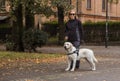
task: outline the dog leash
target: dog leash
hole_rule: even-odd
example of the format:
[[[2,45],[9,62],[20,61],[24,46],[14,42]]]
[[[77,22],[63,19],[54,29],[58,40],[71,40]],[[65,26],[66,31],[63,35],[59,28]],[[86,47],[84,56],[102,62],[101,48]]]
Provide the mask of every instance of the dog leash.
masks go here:
[[[80,52],[76,50],[74,51],[72,52],[74,53],[69,53],[66,55],[71,55],[75,53],[76,53],[78,57],[79,54],[77,53]]]

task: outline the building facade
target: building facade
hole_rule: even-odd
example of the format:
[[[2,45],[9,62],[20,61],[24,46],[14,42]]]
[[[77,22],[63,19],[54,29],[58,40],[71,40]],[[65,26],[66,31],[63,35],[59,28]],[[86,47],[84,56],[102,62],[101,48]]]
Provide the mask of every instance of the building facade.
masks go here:
[[[0,21],[8,18],[8,13],[10,8],[8,7],[10,7],[7,1],[5,0],[0,0]]]
[[[106,19],[106,2],[107,0],[70,0],[70,4],[73,5],[74,5],[74,9],[77,13],[78,14],[78,18],[83,22],[92,22],[105,21]],[[119,21],[120,19],[120,9],[119,11],[120,7],[120,0],[112,0],[112,2],[110,2],[110,0],[107,1],[109,1],[108,3],[108,19],[111,21]],[[9,9],[10,7],[7,1],[8,0],[0,0],[0,7],[6,11],[7,12],[0,11],[0,19],[4,18],[2,17],[5,16],[7,13],[8,11],[9,13]],[[48,19],[44,17],[40,18],[40,15],[35,15],[35,24],[37,27],[37,24],[43,21],[48,20],[54,20],[52,19]]]
[[[70,0],[72,5],[76,6],[75,7],[75,9],[78,15],[79,19],[81,19],[82,22],[92,22],[105,21],[106,19],[106,2],[107,0]],[[120,1],[118,0],[114,0],[110,2],[110,0],[108,0],[108,18],[110,21],[119,21],[120,19],[120,9],[119,11],[120,7]]]

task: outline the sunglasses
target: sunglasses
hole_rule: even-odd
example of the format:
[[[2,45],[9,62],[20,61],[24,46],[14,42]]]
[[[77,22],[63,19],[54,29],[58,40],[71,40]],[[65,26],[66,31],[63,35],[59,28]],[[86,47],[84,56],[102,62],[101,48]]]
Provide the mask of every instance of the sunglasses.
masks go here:
[[[70,13],[69,15],[76,15],[71,13]]]

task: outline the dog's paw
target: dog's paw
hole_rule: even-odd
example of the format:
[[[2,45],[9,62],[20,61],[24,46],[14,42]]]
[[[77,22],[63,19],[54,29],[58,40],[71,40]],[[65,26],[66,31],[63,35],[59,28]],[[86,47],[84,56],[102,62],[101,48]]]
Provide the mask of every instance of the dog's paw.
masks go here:
[[[74,69],[69,70],[72,71],[74,71]]]
[[[93,68],[92,71],[95,71],[97,69]]]
[[[66,69],[65,70],[65,71],[69,71],[69,68],[68,68]]]

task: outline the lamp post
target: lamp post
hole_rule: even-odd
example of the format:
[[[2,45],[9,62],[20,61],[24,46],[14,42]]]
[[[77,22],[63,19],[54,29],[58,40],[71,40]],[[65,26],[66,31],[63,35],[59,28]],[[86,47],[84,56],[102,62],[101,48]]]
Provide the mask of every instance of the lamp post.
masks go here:
[[[108,46],[108,0],[106,0],[106,22],[105,35],[105,48],[109,47]]]
[[[76,12],[78,16],[78,0],[76,0]]]

